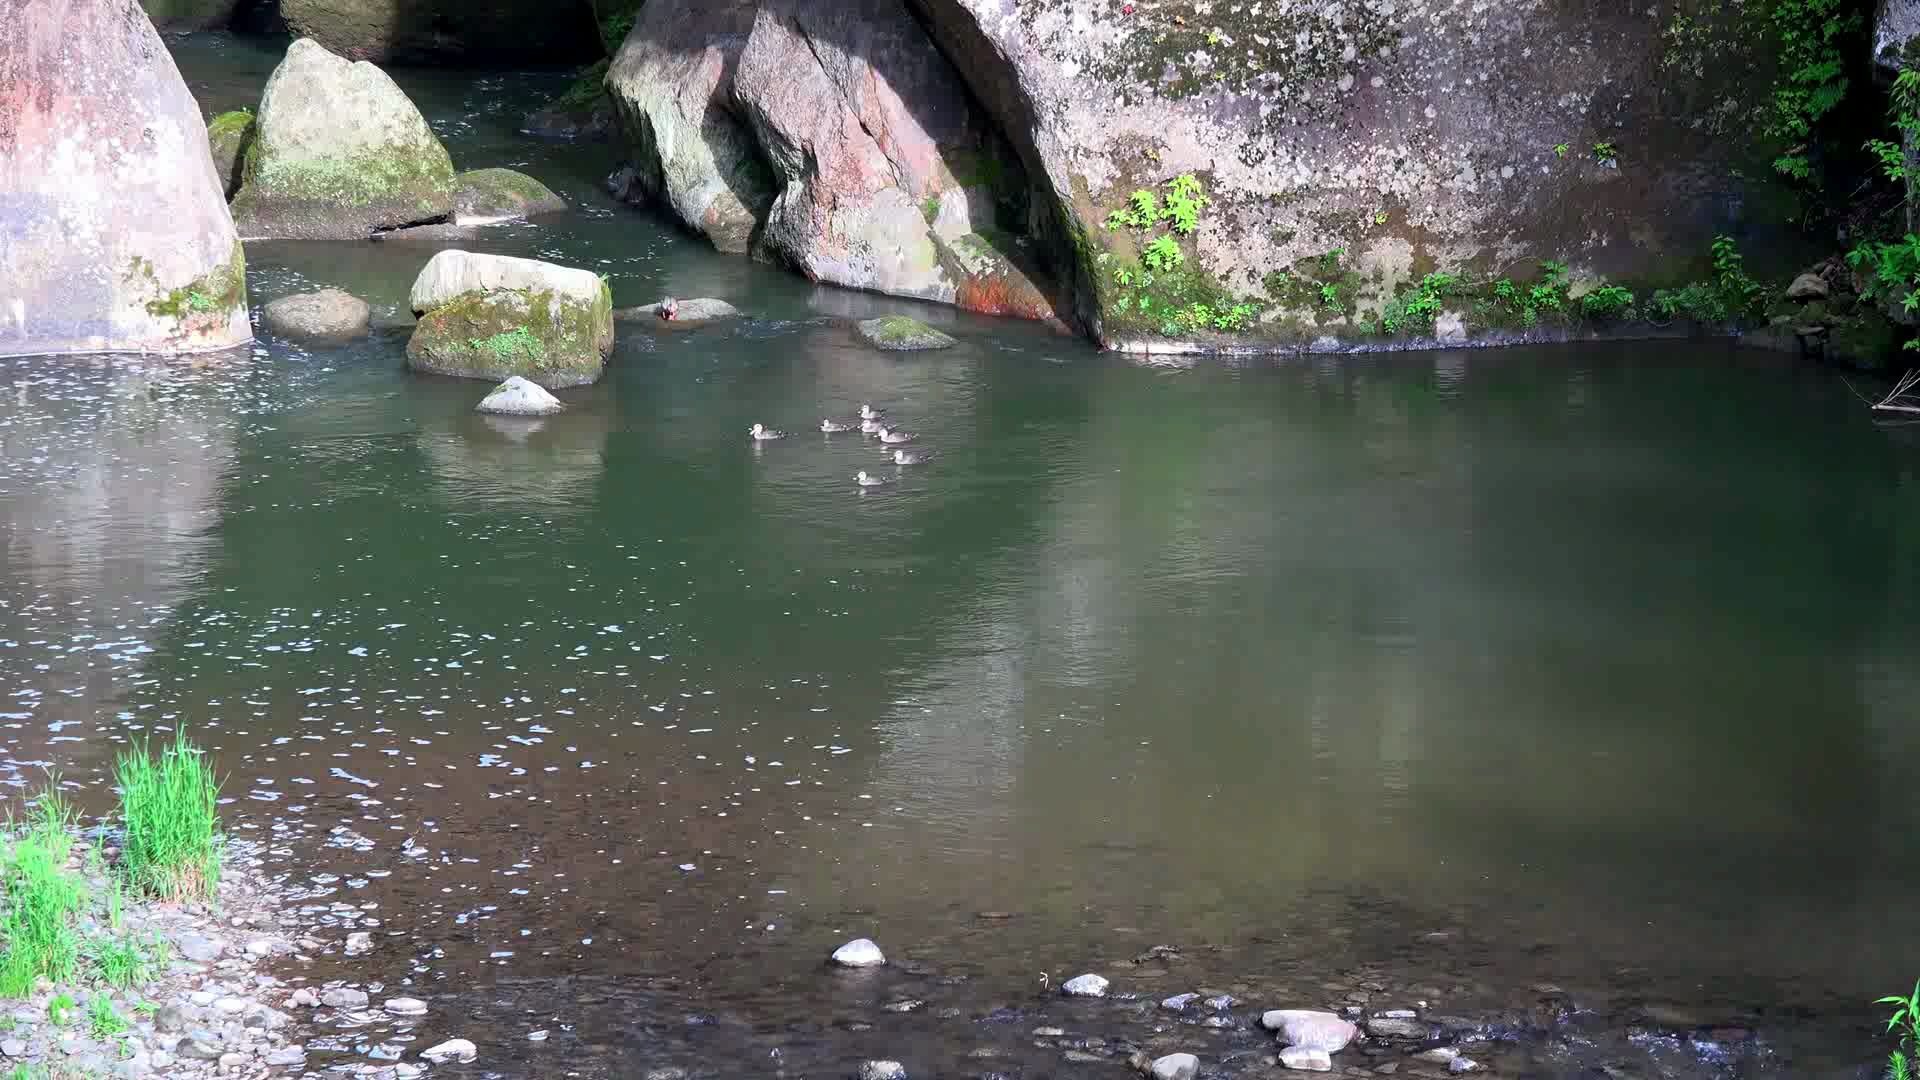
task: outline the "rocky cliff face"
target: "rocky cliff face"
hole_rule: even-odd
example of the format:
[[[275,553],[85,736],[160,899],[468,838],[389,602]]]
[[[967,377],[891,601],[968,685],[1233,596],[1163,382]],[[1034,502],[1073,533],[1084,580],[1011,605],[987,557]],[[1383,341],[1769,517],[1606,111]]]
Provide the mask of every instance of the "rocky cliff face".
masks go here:
[[[952,303],[974,310],[1050,318],[1055,306],[1026,242],[1027,186],[1020,164],[970,97],[963,80],[898,0],[729,0],[721,3],[651,0],[612,66],[607,82],[634,158],[638,187],[724,251],[756,254],[789,264],[815,281]]]
[[[1279,344],[1371,334],[1398,291],[1433,269],[1527,279],[1546,260],[1570,264],[1574,278],[1675,279],[1758,203],[1777,197],[1766,153],[1752,139],[1771,98],[1772,62],[1750,19],[1587,0],[1281,0],[1199,3],[1188,0],[727,0],[650,0],[609,77],[645,185],[725,250],[762,250],[823,281],[1035,315],[1041,305],[967,304],[968,267],[950,258],[982,237],[988,250],[1017,255],[1028,286],[1050,269],[1067,315],[1111,345],[1196,341]]]
[[[135,0],[0,0],[0,189],[0,355],[123,351],[181,353],[229,347],[250,340],[243,255],[213,163],[201,114],[152,24]]]

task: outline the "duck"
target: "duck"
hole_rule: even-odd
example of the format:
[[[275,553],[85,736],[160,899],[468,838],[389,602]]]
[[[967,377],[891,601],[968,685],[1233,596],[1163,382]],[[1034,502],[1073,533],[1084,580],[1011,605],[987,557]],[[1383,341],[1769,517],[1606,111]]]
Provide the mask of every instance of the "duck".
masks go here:
[[[882,486],[890,482],[885,478],[872,475],[863,470],[857,472],[855,479],[858,485],[863,488]]]
[[[873,434],[878,432],[884,424],[879,420],[870,418],[861,420],[860,429],[865,434]]]
[[[849,422],[841,422],[830,419],[821,419],[819,430],[824,433],[839,433],[851,431],[855,427]]]
[[[860,407],[859,414],[860,418],[865,421],[876,421],[882,419],[883,415],[880,411],[873,409],[869,403],[862,403]]]
[[[917,436],[882,426],[877,431],[880,441],[884,444],[897,444],[906,443],[914,440]]]
[[[756,422],[750,429],[750,437],[756,441],[762,441],[782,439],[787,437],[787,433],[769,429]]]
[[[677,318],[679,302],[675,297],[665,296],[660,303],[657,312],[659,319],[663,321],[671,321]]]
[[[932,456],[932,451],[911,451],[903,449],[893,449],[892,454],[893,463],[900,466],[917,465],[926,463]]]

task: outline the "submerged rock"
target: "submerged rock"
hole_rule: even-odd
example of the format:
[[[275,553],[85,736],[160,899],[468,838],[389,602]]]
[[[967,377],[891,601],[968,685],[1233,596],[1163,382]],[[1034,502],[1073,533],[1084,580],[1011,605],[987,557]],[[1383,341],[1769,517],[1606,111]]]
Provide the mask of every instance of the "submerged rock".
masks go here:
[[[517,375],[549,389],[588,384],[598,379],[614,343],[610,289],[592,272],[533,260],[449,250],[436,254],[418,276],[410,296],[411,309],[421,318],[406,348],[410,367],[426,372],[499,381]]]
[[[237,110],[220,114],[208,122],[207,131],[210,150],[217,174],[222,182],[224,195],[230,199],[242,184],[245,155],[257,133],[254,114],[248,110]]]
[[[886,963],[886,958],[875,942],[865,938],[860,938],[849,942],[838,948],[832,955],[833,962],[843,967],[856,968],[865,968],[881,966]]]
[[[256,121],[257,132],[244,164],[245,180],[232,205],[241,233],[250,238],[360,238],[380,230],[443,219],[452,212],[455,183],[451,157],[413,104],[385,72],[366,62],[350,62],[305,38],[295,41],[266,84]]]
[[[437,1064],[448,1062],[473,1062],[477,1057],[477,1047],[471,1041],[459,1038],[447,1040],[423,1051],[421,1056],[427,1061]]]
[[[1368,1033],[1378,1038],[1400,1040],[1421,1040],[1429,1037],[1432,1030],[1430,1026],[1415,1019],[1376,1016],[1365,1021],[1364,1025]]]
[[[1266,1029],[1276,1032],[1281,1042],[1288,1046],[1335,1053],[1345,1048],[1358,1034],[1359,1029],[1352,1023],[1328,1012],[1313,1010],[1273,1010],[1262,1014],[1261,1023]]]
[[[1084,974],[1064,982],[1061,988],[1063,995],[1079,997],[1104,997],[1110,984],[1106,978],[1096,974]]]
[[[565,212],[568,208],[567,203],[538,180],[523,173],[503,168],[488,168],[459,173],[456,178],[457,190],[454,200],[455,222],[462,225],[514,220]]]
[[[504,415],[537,416],[551,415],[563,411],[564,405],[544,388],[524,378],[515,376],[507,379],[486,396],[476,407],[477,412]]]
[[[1199,1061],[1195,1055],[1188,1053],[1178,1053],[1164,1056],[1152,1062],[1149,1069],[1149,1075],[1155,1080],[1193,1080],[1198,1073]]]
[[[285,297],[273,301],[262,307],[261,320],[264,328],[286,338],[309,341],[344,340],[365,335],[370,327],[371,309],[366,302],[343,291],[329,288]],[[367,937],[367,949],[371,948],[370,934],[350,935],[347,950],[349,955],[355,955],[353,937]]]
[[[861,1063],[858,1072],[858,1080],[906,1080],[908,1072],[900,1062],[888,1060],[871,1060]]]
[[[213,163],[202,116],[151,21],[125,3],[79,0],[50,4],[0,0],[0,234],[0,356],[46,353],[126,352],[187,353],[230,347],[250,340],[243,256]]]
[[[904,316],[895,315],[861,321],[856,324],[856,334],[868,344],[885,351],[921,351],[947,348],[956,344],[953,338],[917,320]]]
[[[661,319],[661,312],[665,304],[660,302],[616,310],[614,316],[617,321],[649,321],[675,327],[697,325],[719,320],[740,317],[742,313],[733,305],[723,300],[708,298],[674,300],[672,319]]]

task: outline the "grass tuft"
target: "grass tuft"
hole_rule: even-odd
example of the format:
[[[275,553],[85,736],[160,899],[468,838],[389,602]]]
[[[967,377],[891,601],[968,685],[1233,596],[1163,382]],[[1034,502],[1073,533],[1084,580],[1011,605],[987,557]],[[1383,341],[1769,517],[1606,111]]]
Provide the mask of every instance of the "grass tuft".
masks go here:
[[[178,730],[172,742],[155,756],[144,741],[118,757],[116,773],[127,828],[120,869],[128,883],[139,892],[168,900],[210,899],[217,884],[220,863],[217,806],[219,784],[205,755]]]
[[[5,943],[0,952],[0,996],[21,997],[31,995],[40,976],[59,981],[72,977],[80,949],[73,919],[84,905],[84,890],[79,878],[65,868],[73,844],[70,829],[76,815],[52,783],[27,812],[24,822],[10,824],[5,851],[0,853],[0,885],[5,891],[4,907],[0,909],[0,937]]]
[[[103,992],[96,992],[90,996],[87,1011],[89,1034],[96,1040],[107,1041],[130,1030],[131,1026],[114,1010],[110,996]]]

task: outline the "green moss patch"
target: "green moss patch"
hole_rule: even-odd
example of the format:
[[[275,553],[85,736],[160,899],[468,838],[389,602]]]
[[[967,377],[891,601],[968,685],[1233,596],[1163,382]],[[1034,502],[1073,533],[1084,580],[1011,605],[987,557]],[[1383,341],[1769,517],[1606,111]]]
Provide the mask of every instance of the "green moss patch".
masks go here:
[[[237,241],[228,259],[201,277],[175,289],[168,290],[145,304],[145,310],[152,316],[178,320],[185,323],[198,316],[208,319],[223,319],[235,309],[244,307],[246,301],[244,248]],[[152,262],[135,257],[131,273],[154,281]]]
[[[590,384],[599,377],[612,342],[611,293],[603,281],[598,298],[591,305],[559,297],[549,290],[472,291],[464,293],[422,317],[407,347],[409,362],[416,369],[454,376],[499,381],[516,374],[548,388]]]

